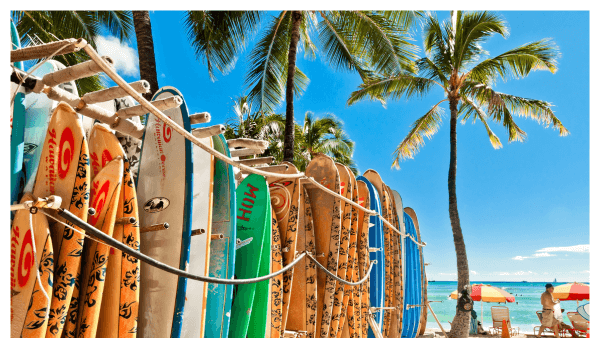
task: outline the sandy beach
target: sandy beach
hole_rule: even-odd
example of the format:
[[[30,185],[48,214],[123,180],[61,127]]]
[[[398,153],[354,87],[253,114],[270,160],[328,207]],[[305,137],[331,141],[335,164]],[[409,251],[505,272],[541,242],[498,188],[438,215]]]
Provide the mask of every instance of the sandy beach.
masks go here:
[[[424,335],[417,336],[417,338],[445,338],[443,333],[439,327],[427,327]],[[518,334],[510,338],[535,338],[535,335],[531,332],[521,332]],[[476,334],[470,334],[469,337],[499,337],[502,335],[494,335],[486,334],[488,335]]]

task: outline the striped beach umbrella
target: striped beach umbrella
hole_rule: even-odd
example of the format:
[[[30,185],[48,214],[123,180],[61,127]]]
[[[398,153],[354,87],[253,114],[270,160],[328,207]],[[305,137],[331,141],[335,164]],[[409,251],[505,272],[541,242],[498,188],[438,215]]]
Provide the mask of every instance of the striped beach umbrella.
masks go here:
[[[480,315],[483,323],[483,302],[499,302],[497,303],[515,302],[515,297],[506,291],[500,288],[489,285],[481,284],[472,284],[472,291],[470,295],[473,301],[481,301],[481,313]],[[453,299],[458,299],[458,293],[459,292],[455,291],[449,296]]]
[[[584,300],[589,300],[590,289],[589,285],[575,282],[561,285],[555,287],[553,294],[554,298],[562,300],[577,300],[575,301]]]
[[[502,289],[490,285],[480,284],[472,284],[472,291],[470,295],[474,301],[507,303],[505,302],[515,302],[515,297],[509,293]],[[450,295],[452,299],[457,299],[459,294],[455,291]]]

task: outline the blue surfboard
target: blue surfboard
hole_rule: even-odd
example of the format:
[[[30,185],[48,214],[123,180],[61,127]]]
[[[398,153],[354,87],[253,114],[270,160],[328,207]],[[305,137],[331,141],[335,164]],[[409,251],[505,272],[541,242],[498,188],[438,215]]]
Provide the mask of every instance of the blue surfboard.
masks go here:
[[[406,271],[406,283],[404,303],[404,311],[402,335],[403,338],[415,338],[416,336],[422,310],[421,307],[413,307],[409,309],[405,308],[409,305],[421,305],[422,301],[421,286],[421,271],[419,249],[417,245],[409,238],[405,236],[404,241]],[[413,236],[416,240],[417,236],[416,229],[412,219],[405,211],[404,214],[404,220],[406,233]]]
[[[383,307],[385,299],[385,261],[383,243],[383,223],[379,217],[375,216],[370,216],[370,223],[375,224],[369,230],[369,244],[370,248],[376,248],[380,250],[373,252],[370,251],[369,257],[371,261],[378,261],[373,267],[370,277],[370,295],[371,307]],[[378,193],[374,186],[363,176],[359,176],[356,180],[365,182],[369,190],[370,202],[370,209],[381,214],[381,205]],[[382,310],[374,313],[375,320],[381,331],[383,322],[383,315]],[[369,331],[369,338],[374,338],[375,336],[370,326]]]
[[[232,166],[218,159],[215,162],[213,195],[214,201],[212,219],[212,234],[222,234],[224,238],[211,240],[210,249],[210,277],[229,279],[233,278],[235,270],[236,220],[236,205],[235,180]],[[209,283],[206,310],[205,338],[227,338],[229,331],[233,291],[233,285],[226,285]],[[224,135],[213,136],[214,149],[230,158],[230,154]]]
[[[16,94],[12,108],[11,115],[11,131],[10,154],[11,193],[11,198],[10,203],[12,204],[19,201],[25,185],[25,174],[23,170],[24,134],[24,130],[26,119],[24,104],[25,94],[24,88],[22,86]],[[14,50],[21,47],[17,29],[11,19],[11,35],[12,49]],[[23,62],[17,62],[13,64],[15,68],[23,70]],[[11,82],[11,98],[18,86]]]

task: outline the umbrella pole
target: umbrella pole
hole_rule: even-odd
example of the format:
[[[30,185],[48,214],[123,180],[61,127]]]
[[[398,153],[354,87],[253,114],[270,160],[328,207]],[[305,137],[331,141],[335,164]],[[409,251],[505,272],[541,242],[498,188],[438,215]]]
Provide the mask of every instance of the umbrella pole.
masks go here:
[[[483,325],[483,299],[481,302],[481,317],[482,327]]]

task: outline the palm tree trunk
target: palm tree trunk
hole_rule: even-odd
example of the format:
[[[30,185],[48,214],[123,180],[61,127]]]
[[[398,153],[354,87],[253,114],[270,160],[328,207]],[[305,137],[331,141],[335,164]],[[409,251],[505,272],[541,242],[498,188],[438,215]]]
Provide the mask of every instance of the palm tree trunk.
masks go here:
[[[293,91],[294,87],[294,78],[296,65],[297,45],[300,38],[300,34],[299,31],[302,17],[302,13],[299,11],[292,11],[292,28],[290,44],[288,55],[288,70],[286,86],[286,116],[284,142],[284,152],[283,157],[285,161],[293,162],[294,154],[294,116],[293,103],[294,95]]]
[[[460,223],[457,203],[456,190],[457,149],[457,137],[456,128],[457,124],[458,102],[458,98],[452,99],[451,97],[450,101],[451,119],[450,123],[451,127],[450,134],[451,149],[450,160],[450,164],[448,176],[449,206],[449,212],[455,247],[457,262],[458,291],[462,291],[464,286],[470,284],[469,277],[469,271],[465,245]],[[457,309],[449,335],[452,338],[464,338],[468,337],[471,316],[470,312],[464,312]]]
[[[147,100],[151,100],[152,96],[157,92],[159,88],[158,84],[155,58],[151,24],[148,11],[132,11],[135,31],[136,35],[139,58],[140,78],[149,82],[150,86],[150,92],[143,95]]]

